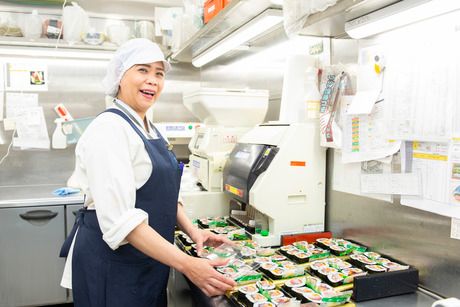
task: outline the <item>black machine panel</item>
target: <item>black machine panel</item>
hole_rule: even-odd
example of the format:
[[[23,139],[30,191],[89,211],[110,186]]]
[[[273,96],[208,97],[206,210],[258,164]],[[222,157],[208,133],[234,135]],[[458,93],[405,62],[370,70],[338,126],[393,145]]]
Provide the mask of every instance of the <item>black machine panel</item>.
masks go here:
[[[249,201],[249,191],[259,175],[269,168],[268,167],[280,148],[274,146],[258,144],[243,144],[239,143],[234,148],[224,168],[223,175],[223,184],[225,192],[229,194],[236,199],[247,204]]]

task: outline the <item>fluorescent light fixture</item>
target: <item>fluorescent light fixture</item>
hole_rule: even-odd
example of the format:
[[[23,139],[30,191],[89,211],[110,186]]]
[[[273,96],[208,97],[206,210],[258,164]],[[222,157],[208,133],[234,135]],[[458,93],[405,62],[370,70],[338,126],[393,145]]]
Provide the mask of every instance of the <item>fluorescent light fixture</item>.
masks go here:
[[[71,49],[49,48],[42,48],[22,47],[24,48],[15,47],[11,48],[11,47],[0,46],[0,55],[5,56],[21,56],[39,58],[49,58],[72,59],[97,60],[110,60],[114,52],[110,51],[79,50]]]
[[[350,37],[357,39],[364,38],[400,27],[460,9],[460,1],[456,0],[405,0],[368,14],[345,23],[345,30]]]
[[[280,10],[268,9],[258,16],[208,49],[192,59],[192,64],[196,67],[200,67],[206,64],[231,50],[232,50],[277,25],[282,21],[282,15]]]

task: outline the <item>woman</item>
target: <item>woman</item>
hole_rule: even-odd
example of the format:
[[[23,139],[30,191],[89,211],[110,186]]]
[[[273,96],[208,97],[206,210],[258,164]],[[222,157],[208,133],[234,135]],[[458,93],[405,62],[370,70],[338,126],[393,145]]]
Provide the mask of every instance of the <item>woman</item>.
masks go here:
[[[158,46],[147,39],[133,39],[120,46],[109,64],[104,82],[106,94],[115,97],[113,107],[100,114],[85,131],[76,148],[76,167],[68,185],[80,188],[86,193],[85,209],[81,210],[73,230],[63,247],[61,254],[68,257],[62,282],[63,287],[72,287],[75,306],[90,307],[115,306],[167,306],[166,289],[170,266],[182,272],[206,294],[210,296],[221,294],[235,286],[234,281],[218,273],[213,267],[224,264],[221,260],[213,261],[191,257],[180,251],[172,244],[175,223],[197,243],[197,249],[201,250],[204,244],[216,245],[228,240],[211,233],[198,229],[190,222],[178,200],[181,170],[167,143],[146,118],[146,113],[160,95],[164,85],[165,73],[171,68]]]

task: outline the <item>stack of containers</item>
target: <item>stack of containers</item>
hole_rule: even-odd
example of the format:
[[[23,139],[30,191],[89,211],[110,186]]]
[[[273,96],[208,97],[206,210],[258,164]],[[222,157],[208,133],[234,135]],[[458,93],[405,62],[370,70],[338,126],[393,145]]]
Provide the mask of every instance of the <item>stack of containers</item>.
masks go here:
[[[206,24],[214,17],[225,7],[232,1],[230,0],[206,0],[204,4],[204,23]]]

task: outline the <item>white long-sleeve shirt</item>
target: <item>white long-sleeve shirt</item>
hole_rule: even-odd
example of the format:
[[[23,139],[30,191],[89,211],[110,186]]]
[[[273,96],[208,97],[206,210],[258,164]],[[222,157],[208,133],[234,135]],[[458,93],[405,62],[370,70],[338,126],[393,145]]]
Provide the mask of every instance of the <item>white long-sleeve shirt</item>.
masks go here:
[[[144,211],[135,207],[136,197],[136,190],[143,186],[152,173],[152,164],[142,140],[126,120],[116,114],[108,112],[100,115],[90,124],[78,142],[75,152],[76,158],[75,169],[68,181],[68,186],[81,189],[85,196],[85,206],[89,209],[95,209],[100,227],[103,234],[103,240],[114,250],[120,246],[127,243],[126,236],[141,223],[148,223],[148,214]],[[65,266],[61,286],[71,289],[71,266],[74,241],[72,244]],[[126,113],[140,123],[144,123],[139,115],[127,105],[118,99],[114,107]],[[149,132],[145,131],[144,127],[139,124],[138,127],[148,139],[158,138],[153,127],[149,126]]]

